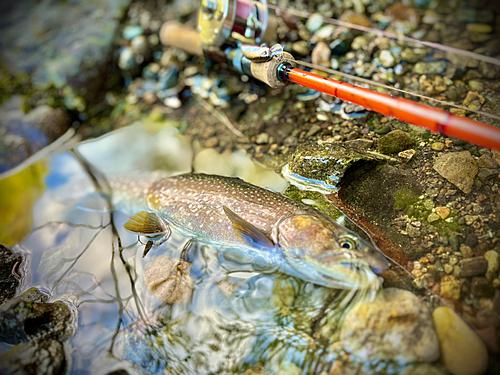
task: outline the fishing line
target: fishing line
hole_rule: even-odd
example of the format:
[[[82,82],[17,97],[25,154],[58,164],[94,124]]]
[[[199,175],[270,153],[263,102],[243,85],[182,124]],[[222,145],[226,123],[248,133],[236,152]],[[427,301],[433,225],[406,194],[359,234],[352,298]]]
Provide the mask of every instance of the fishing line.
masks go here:
[[[328,73],[333,75],[337,75],[347,79],[352,79],[370,85],[380,86],[379,87],[387,89],[392,90],[431,101],[447,106],[448,106],[485,116],[495,119],[500,120],[500,116],[490,113],[482,111],[470,109],[466,107],[449,102],[426,96],[390,86],[379,82],[356,76],[336,70],[328,68],[318,65],[310,63],[305,61],[288,59],[285,58],[286,61],[294,62],[301,65]]]
[[[464,56],[495,65],[500,66],[500,59],[495,58],[483,55],[453,47],[433,42],[425,41],[403,35],[385,31],[383,30],[359,25],[331,18],[322,16],[324,22],[332,25],[354,29],[383,36],[392,39],[396,39],[402,41],[424,45],[436,49]],[[287,13],[293,15],[303,18],[310,18],[313,14],[305,11],[295,10],[290,10],[271,4],[267,4],[268,8],[273,9],[279,12]]]

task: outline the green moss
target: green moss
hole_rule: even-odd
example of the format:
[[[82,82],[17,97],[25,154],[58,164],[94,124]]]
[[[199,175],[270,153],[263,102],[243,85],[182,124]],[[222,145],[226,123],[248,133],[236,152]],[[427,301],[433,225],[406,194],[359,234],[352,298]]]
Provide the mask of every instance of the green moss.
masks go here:
[[[407,188],[402,188],[396,192],[394,196],[394,210],[404,210],[407,215],[411,207],[418,201],[418,197],[411,189]]]

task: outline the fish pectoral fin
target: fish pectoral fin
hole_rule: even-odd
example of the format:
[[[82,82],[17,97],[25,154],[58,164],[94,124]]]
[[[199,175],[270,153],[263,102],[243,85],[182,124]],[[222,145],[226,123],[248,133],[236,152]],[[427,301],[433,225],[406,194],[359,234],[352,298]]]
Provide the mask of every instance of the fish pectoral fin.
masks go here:
[[[142,211],[137,213],[130,217],[129,221],[124,224],[124,228],[130,231],[138,234],[151,236],[160,234],[164,233],[166,229],[160,218],[156,214],[146,211]]]
[[[264,233],[259,229],[250,223],[239,216],[226,206],[223,206],[224,211],[227,216],[231,222],[233,226],[234,232],[237,237],[241,242],[246,243],[252,245],[252,243],[264,247],[274,247],[275,245],[271,239]]]

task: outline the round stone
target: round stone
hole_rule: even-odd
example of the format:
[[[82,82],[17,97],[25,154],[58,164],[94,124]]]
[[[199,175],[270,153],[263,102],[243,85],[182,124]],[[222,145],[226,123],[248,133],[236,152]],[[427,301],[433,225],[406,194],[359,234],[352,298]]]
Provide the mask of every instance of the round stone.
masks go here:
[[[440,142],[434,142],[431,146],[431,148],[435,151],[443,151],[445,146],[444,143]]]
[[[485,372],[488,364],[488,354],[485,346],[481,339],[476,334],[454,311],[447,307],[439,307],[433,311],[433,321],[439,340],[441,351],[441,358],[449,372],[455,375],[480,375]]]

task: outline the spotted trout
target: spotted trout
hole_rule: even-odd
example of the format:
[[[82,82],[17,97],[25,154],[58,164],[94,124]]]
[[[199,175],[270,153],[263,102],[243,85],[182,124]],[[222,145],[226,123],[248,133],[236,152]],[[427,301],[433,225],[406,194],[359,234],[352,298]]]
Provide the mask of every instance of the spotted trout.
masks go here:
[[[201,174],[187,174],[151,181],[116,180],[111,183],[114,203],[118,208],[128,207],[127,211],[138,211],[125,226],[127,230],[150,237],[160,235],[173,227],[191,240],[216,246],[224,252],[237,250],[241,253],[268,259],[282,259],[280,271],[313,283],[331,288],[350,289],[378,288],[381,280],[374,273],[387,269],[387,261],[378,250],[354,233],[311,207],[269,190],[252,185],[238,178]]]

